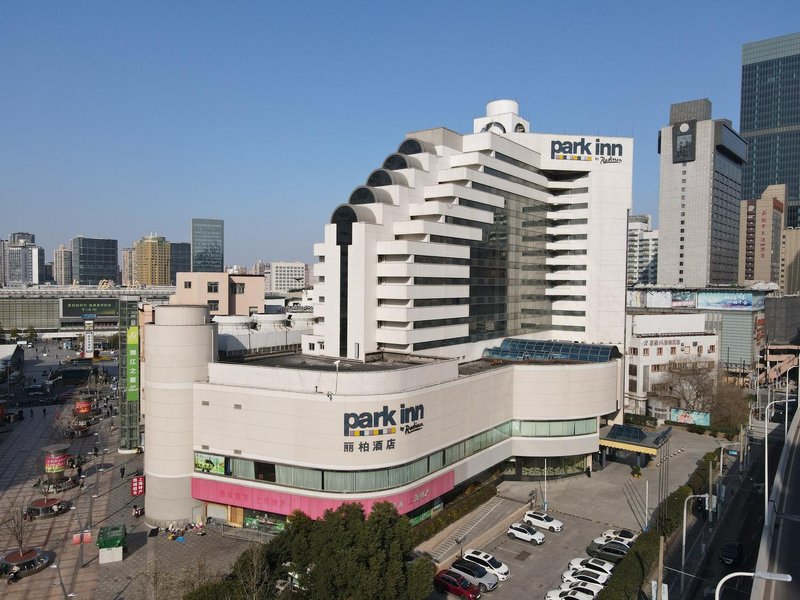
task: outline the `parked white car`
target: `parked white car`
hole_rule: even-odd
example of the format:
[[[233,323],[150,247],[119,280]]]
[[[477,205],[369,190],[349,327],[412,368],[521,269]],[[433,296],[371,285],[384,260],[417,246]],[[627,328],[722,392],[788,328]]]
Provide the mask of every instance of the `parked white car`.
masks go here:
[[[596,597],[604,587],[604,586],[598,584],[581,581],[576,582],[562,583],[559,589],[562,590],[575,590],[590,594]]]
[[[605,586],[610,579],[610,575],[604,574],[584,569],[582,570],[568,570],[562,573],[562,583],[582,581],[597,584]]]
[[[608,529],[600,535],[608,541],[619,541],[623,542],[629,541],[633,542],[637,539],[639,534],[627,529]]]
[[[599,559],[593,558],[586,558],[580,557],[572,560],[569,564],[568,569],[573,570],[587,569],[610,575],[615,567],[613,563]]]
[[[554,532],[558,532],[562,530],[563,526],[562,522],[550,516],[546,513],[542,511],[527,511],[523,517],[523,521],[528,524]]]
[[[463,558],[484,567],[490,573],[496,575],[499,581],[505,581],[510,576],[510,571],[509,567],[497,559],[491,554],[477,550],[469,549],[464,552]]]
[[[556,589],[548,592],[545,596],[545,600],[594,600],[594,596],[590,594],[574,590],[564,590]]]
[[[508,538],[515,538],[519,540],[529,542],[533,544],[542,545],[545,541],[545,536],[532,526],[521,522],[517,522],[510,525],[507,531]]]

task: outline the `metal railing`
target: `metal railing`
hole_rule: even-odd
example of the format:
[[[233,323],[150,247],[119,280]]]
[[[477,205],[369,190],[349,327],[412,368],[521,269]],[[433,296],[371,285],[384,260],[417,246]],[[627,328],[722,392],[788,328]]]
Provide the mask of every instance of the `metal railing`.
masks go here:
[[[231,537],[261,543],[266,543],[275,537],[276,534],[248,528],[234,527],[218,521],[213,520],[207,524],[207,528],[220,534],[226,537]]]

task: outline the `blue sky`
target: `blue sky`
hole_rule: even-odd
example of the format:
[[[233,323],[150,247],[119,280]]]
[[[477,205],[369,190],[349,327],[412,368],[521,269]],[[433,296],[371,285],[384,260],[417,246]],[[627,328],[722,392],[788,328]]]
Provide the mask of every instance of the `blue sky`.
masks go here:
[[[634,211],[657,214],[658,182],[657,130],[666,123],[670,103],[705,97],[712,99],[714,118],[730,118],[738,128],[741,44],[800,30],[800,2],[571,2],[300,2],[32,2],[5,0],[0,9],[0,237],[14,231],[33,231],[51,261],[53,249],[75,235],[117,238],[122,248],[153,231],[173,241],[188,241],[191,217],[223,217],[226,229],[226,264],[252,264],[256,259],[312,261],[312,249],[330,215],[410,131],[439,126],[471,133],[472,118],[483,115],[487,100],[515,98],[535,131],[634,136]]]

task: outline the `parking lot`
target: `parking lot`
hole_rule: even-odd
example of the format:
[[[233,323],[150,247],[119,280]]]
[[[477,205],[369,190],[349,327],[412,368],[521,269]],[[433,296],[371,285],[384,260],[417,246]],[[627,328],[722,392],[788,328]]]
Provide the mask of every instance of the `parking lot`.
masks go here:
[[[488,552],[509,566],[511,573],[509,578],[483,597],[498,600],[529,598],[541,600],[548,591],[560,587],[562,574],[574,557],[587,557],[586,550],[593,539],[609,528],[627,528],[637,531],[641,530],[644,518],[648,482],[650,487],[649,508],[654,508],[659,472],[654,464],[643,470],[641,479],[632,479],[629,465],[610,462],[604,470],[594,473],[591,478],[581,476],[549,481],[548,488],[549,513],[564,523],[564,529],[559,533],[543,532],[547,541],[541,546],[534,546],[524,542],[508,539],[503,533],[482,543],[470,544],[469,538],[480,537],[481,531],[470,532],[463,550],[476,549]],[[669,475],[669,491],[682,485],[705,452],[719,448],[714,438],[694,434],[677,428],[673,433]],[[524,504],[532,490],[537,490],[539,499],[543,498],[541,482],[506,481],[499,486],[499,494]],[[447,595],[433,593],[428,600],[442,600]]]
[[[542,599],[547,591],[558,588],[561,583],[561,575],[566,569],[571,559],[578,557],[587,557],[586,548],[593,540],[609,527],[603,524],[573,516],[550,513],[564,523],[562,531],[557,533],[542,531],[545,536],[545,543],[539,546],[500,535],[478,549],[491,553],[510,568],[510,577],[505,581],[500,583],[496,590],[487,593],[482,596],[494,600],[516,600],[522,598]],[[434,593],[429,600],[452,597],[445,594]]]

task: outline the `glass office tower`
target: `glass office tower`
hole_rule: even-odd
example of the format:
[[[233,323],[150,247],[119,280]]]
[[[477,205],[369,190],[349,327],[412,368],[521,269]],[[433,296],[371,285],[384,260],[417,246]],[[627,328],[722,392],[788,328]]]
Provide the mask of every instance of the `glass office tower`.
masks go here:
[[[191,252],[191,272],[224,272],[224,221],[220,219],[204,219],[192,218]]]
[[[176,280],[176,274],[182,272],[191,272],[191,244],[187,242],[172,242],[170,245],[170,284],[175,286]]]
[[[70,241],[70,249],[72,253],[72,277],[80,285],[97,285],[100,281],[104,280],[116,283],[118,279],[119,266],[118,257],[118,241],[113,239],[88,238],[83,236],[77,236]]]
[[[777,184],[787,184],[788,200],[787,226],[798,227],[798,209],[800,199],[800,32],[743,45],[742,61],[741,114],[740,133],[749,144],[749,160],[743,170],[743,200],[759,199],[767,186]]]

